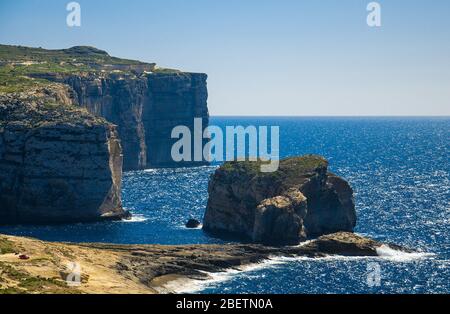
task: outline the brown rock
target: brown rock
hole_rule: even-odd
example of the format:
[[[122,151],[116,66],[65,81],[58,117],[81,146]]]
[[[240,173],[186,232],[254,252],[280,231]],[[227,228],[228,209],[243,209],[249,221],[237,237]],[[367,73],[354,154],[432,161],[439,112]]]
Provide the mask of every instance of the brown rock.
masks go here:
[[[20,94],[0,96],[0,223],[39,223],[72,222],[120,218],[124,213],[121,202],[122,155],[120,142],[115,126],[90,114],[84,109],[78,108],[63,100],[70,99],[67,87],[56,84],[41,90],[35,90]]]
[[[265,243],[290,244],[297,243],[307,237],[312,237],[340,231],[352,231],[356,223],[356,217],[353,198],[353,191],[345,180],[327,172],[328,163],[324,158],[319,156],[308,155],[301,157],[292,157],[280,161],[279,169],[272,173],[264,173],[259,171],[261,163],[246,161],[228,162],[216,170],[209,183],[209,197],[204,219],[204,229],[219,236],[231,233],[251,240],[255,242]]]

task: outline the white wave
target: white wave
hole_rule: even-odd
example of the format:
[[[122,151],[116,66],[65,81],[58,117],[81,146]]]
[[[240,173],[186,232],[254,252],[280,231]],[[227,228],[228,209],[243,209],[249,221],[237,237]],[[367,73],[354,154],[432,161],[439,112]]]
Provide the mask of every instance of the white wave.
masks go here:
[[[201,291],[213,285],[231,280],[236,275],[242,273],[249,273],[263,269],[282,265],[300,261],[321,262],[326,261],[349,261],[382,259],[394,262],[407,262],[434,256],[434,254],[430,253],[419,252],[409,253],[393,249],[386,245],[383,245],[376,249],[378,256],[352,256],[330,255],[322,257],[316,257],[296,256],[292,257],[284,256],[270,256],[269,258],[258,263],[254,263],[232,268],[219,272],[201,272],[207,275],[207,279],[179,279],[169,282],[164,285],[163,290],[176,293],[193,293]],[[301,243],[300,246],[307,244]]]
[[[203,225],[204,224],[201,224],[198,226],[194,228],[189,228],[185,226],[187,225],[183,224],[178,224],[173,227],[180,230],[195,230],[202,229]]]
[[[130,219],[122,219],[121,222],[131,223],[136,222],[143,222],[148,220],[148,218],[143,215],[139,214],[133,214]]]
[[[418,252],[405,252],[398,250],[396,250],[392,248],[387,245],[381,245],[380,247],[376,248],[376,251],[379,257],[380,257],[387,260],[399,262],[408,262],[434,256],[434,254],[432,253]]]
[[[193,293],[201,291],[210,286],[219,283],[225,282],[232,279],[236,275],[243,272],[249,272],[258,270],[267,267],[268,263],[266,261],[259,263],[251,264],[239,267],[227,269],[227,270],[219,272],[212,272],[198,271],[207,275],[207,279],[199,280],[201,279],[178,279],[167,283],[163,286],[162,291],[168,291],[178,293]]]
[[[309,244],[314,241],[312,240],[308,240],[301,242],[297,245],[293,245],[292,247],[301,247]]]
[[[202,229],[203,225],[204,224],[199,224],[197,227],[193,228],[187,228],[184,224],[183,227],[185,229]]]

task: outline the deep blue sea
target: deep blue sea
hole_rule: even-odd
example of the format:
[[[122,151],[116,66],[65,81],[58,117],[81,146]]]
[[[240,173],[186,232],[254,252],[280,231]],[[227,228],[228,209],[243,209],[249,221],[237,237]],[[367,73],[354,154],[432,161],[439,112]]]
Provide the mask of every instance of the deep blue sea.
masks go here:
[[[450,118],[287,118],[213,117],[210,123],[218,126],[233,125],[276,125],[280,127],[280,153],[281,157],[311,153],[324,155],[330,162],[330,170],[347,179],[354,188],[358,219],[356,232],[384,241],[392,242],[414,248],[424,253],[410,256],[389,252],[382,258],[280,259],[242,271],[219,274],[213,280],[185,289],[205,293],[450,293]],[[215,166],[193,168],[163,169],[128,172],[123,175],[123,205],[135,215],[132,221],[52,226],[26,226],[0,227],[0,233],[29,236],[52,241],[179,244],[196,243],[225,243],[203,233],[201,229],[186,229],[183,224],[191,217],[201,220],[206,206],[208,177],[215,170]],[[379,285],[369,285],[367,280],[374,263],[378,264],[380,276]]]

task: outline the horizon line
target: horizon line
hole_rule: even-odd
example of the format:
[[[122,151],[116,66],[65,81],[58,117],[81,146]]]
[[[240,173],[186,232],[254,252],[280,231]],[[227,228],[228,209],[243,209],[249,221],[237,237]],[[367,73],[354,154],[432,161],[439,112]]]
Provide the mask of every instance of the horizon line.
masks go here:
[[[301,118],[305,117],[306,118],[310,117],[311,118],[360,118],[358,117],[365,118],[450,118],[450,115],[250,115],[246,114],[240,115],[230,114],[232,115],[222,114],[211,114],[210,117],[271,117],[286,118],[297,117]]]

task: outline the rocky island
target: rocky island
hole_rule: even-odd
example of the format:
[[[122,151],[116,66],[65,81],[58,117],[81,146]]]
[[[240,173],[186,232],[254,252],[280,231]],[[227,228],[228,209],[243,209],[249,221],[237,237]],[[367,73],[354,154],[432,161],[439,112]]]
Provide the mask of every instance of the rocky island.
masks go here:
[[[353,197],[353,192],[349,184],[343,179],[327,171],[328,163],[322,156],[307,155],[299,157],[293,157],[281,160],[277,171],[269,173],[259,172],[260,162],[241,161],[227,162],[215,171],[209,183],[209,197],[205,215],[203,227],[206,231],[216,234],[229,234],[239,236],[256,242],[268,244],[297,244],[304,239],[341,231],[352,232],[356,222],[356,215]]]

